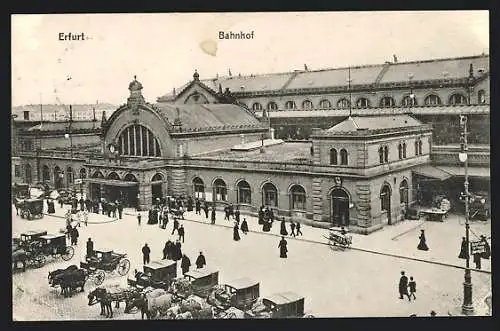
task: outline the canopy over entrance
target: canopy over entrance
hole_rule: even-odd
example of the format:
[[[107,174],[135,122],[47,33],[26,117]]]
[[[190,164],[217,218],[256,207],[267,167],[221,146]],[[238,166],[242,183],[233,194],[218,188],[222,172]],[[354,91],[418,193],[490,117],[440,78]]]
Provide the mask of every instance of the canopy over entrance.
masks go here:
[[[436,180],[443,181],[452,177],[449,173],[436,167],[429,165],[423,165],[412,169],[413,173]]]
[[[100,184],[109,186],[130,187],[137,186],[139,182],[129,181],[115,180],[111,179],[97,178],[87,178],[83,180],[88,183]]]

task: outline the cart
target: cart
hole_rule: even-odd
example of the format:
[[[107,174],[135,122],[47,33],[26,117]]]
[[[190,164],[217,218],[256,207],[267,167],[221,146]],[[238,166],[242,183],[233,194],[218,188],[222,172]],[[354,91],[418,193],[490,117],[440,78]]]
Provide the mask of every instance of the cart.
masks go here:
[[[207,297],[210,292],[214,287],[214,286],[218,285],[219,273],[218,271],[212,271],[208,269],[203,268],[201,269],[196,269],[188,272],[183,276],[188,279],[191,285],[193,294],[203,298]]]
[[[304,297],[293,292],[281,292],[279,293],[275,293],[265,297],[258,304],[253,307],[251,311],[246,312],[246,317],[251,318],[310,318],[314,316],[308,314],[304,314]]]
[[[236,308],[243,311],[250,309],[255,303],[259,297],[259,282],[253,280],[245,277],[245,278],[236,279],[223,285],[215,286],[209,295],[207,301],[217,312],[216,316],[227,315],[224,312],[231,308]]]
[[[37,218],[43,218],[43,213],[44,201],[41,199],[26,199],[22,200],[16,199],[15,205],[19,210],[19,214],[21,218],[31,220]]]
[[[338,247],[342,249],[348,248],[351,246],[352,242],[352,236],[347,234],[349,230],[342,228],[337,227],[333,227],[329,229],[329,235],[328,237],[324,236],[328,241],[328,245],[332,248]]]
[[[35,237],[32,242],[31,242],[27,251],[37,262],[37,266],[39,267],[45,264],[47,257],[57,258],[60,257],[65,261],[71,260],[74,255],[74,250],[72,246],[67,246],[66,241],[66,236],[63,234],[46,234],[39,236]]]
[[[131,286],[135,287],[141,290],[147,287],[159,288],[160,289],[168,290],[171,283],[173,279],[177,278],[177,262],[168,260],[160,260],[158,261],[154,261],[148,264],[143,266],[143,272],[135,270],[135,279],[128,278],[127,283]]]
[[[110,273],[116,271],[120,276],[124,276],[129,272],[130,266],[130,261],[126,258],[126,254],[115,253],[113,250],[94,250],[94,255],[89,257],[88,255],[85,262],[80,262],[80,268],[85,269],[89,278],[93,278],[94,283],[98,285],[102,284],[105,278],[105,272]]]

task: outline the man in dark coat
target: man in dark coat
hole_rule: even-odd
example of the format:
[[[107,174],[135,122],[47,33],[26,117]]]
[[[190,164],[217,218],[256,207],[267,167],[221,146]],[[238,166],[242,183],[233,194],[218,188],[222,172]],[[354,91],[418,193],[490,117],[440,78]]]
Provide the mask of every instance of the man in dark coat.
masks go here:
[[[247,218],[244,218],[241,224],[241,231],[246,235],[248,231],[248,225],[246,219]]]
[[[419,250],[423,250],[425,251],[429,250],[428,246],[426,244],[426,240],[424,231],[422,228],[421,233],[421,235],[419,237],[420,241],[417,247]]]
[[[172,233],[171,231],[171,235],[173,235],[175,231],[178,231],[179,225],[179,223],[176,217],[174,217],[173,228]]]
[[[270,209],[269,212],[269,219],[271,223],[274,222],[274,213],[272,209]]]
[[[71,245],[77,245],[77,241],[79,236],[79,233],[76,226],[74,227],[73,227],[70,234],[71,238]]]
[[[207,203],[205,200],[203,207],[203,209],[205,213],[206,219],[210,218],[209,217],[209,208]]]
[[[296,236],[295,231],[295,224],[292,220],[290,223],[290,227],[291,231],[290,235],[294,237]]]
[[[184,236],[185,234],[183,225],[182,226],[182,223],[178,229],[179,241],[180,241],[182,237],[182,243],[184,243]]]
[[[182,255],[181,244],[179,240],[177,240],[174,246],[173,250],[174,254],[173,255],[173,259],[176,261],[180,260],[182,257]]]
[[[72,227],[70,223],[71,221],[68,222],[67,220],[66,233],[66,235],[69,240],[71,238],[72,228]]]
[[[118,200],[117,205],[118,216],[120,220],[122,219],[123,207],[123,205],[121,201],[119,201]]]
[[[189,196],[187,200],[187,211],[190,212],[193,210],[193,201],[191,196]]]
[[[467,259],[469,256],[469,252],[467,242],[465,237],[462,237],[461,247],[460,252],[458,257],[462,259]]]
[[[111,210],[112,212],[112,217],[115,218],[116,218],[117,208],[117,203],[115,202],[113,203],[112,204]]]
[[[85,201],[82,196],[79,200],[80,208],[81,211],[84,211],[85,209]]]
[[[229,217],[230,213],[229,206],[225,206],[224,209],[225,217],[224,215],[224,220],[225,220],[229,221]]]
[[[239,224],[240,220],[240,213],[239,206],[237,206],[235,211],[234,214],[235,219],[238,224]]]
[[[169,223],[168,211],[167,213],[166,209],[163,213],[163,224],[162,228],[165,229],[167,224]]]
[[[482,235],[480,237],[480,241],[484,243],[485,249],[485,250],[482,254],[482,258],[487,259],[489,259],[491,254],[491,249],[487,240],[486,236]]]
[[[183,275],[187,273],[188,272],[191,265],[190,259],[184,254],[182,256],[181,264],[181,268]]]
[[[202,252],[200,252],[195,263],[198,269],[202,268],[206,265],[206,261],[204,256]]]
[[[283,218],[281,222],[281,226],[280,233],[282,236],[287,236],[288,234],[287,230],[286,229],[286,225],[284,217]]]
[[[278,248],[280,248],[280,258],[287,258],[287,251],[288,253],[287,246],[287,241],[286,241],[284,236],[282,236],[282,238],[279,243]]]
[[[239,229],[239,228],[236,222],[235,223],[235,224],[233,228],[233,239],[234,241],[238,241],[240,240]]]
[[[476,269],[481,270],[481,260],[482,256],[481,258],[482,253],[475,253],[477,254],[473,254],[473,260],[476,266]]]
[[[151,251],[147,243],[146,242],[142,249],[143,259],[143,264],[145,265],[149,263],[150,261],[150,253]]]
[[[60,196],[58,199],[58,203],[59,203],[61,209],[63,206],[63,200]]]
[[[404,294],[405,295],[411,300],[408,293],[408,279],[406,275],[405,277],[405,272],[403,271],[401,271],[401,276],[399,282],[399,289],[400,299],[403,299]]]
[[[298,223],[297,221],[296,226],[296,235],[298,236],[300,235],[298,234],[303,235],[300,229],[301,226],[299,221]]]
[[[161,259],[166,259],[169,252],[169,242],[168,240],[165,244],[165,245],[162,251],[163,253],[163,258]]]
[[[195,205],[195,212],[197,215],[201,215],[201,204],[198,198],[196,198]]]
[[[215,207],[213,206],[211,210],[211,224],[215,224],[216,216],[215,211]]]
[[[409,290],[410,293],[408,297],[411,302],[411,298],[413,295],[414,301],[416,298],[415,294],[416,290],[416,283],[413,278],[412,275],[408,284]]]
[[[258,217],[258,224],[263,224],[264,222],[264,210],[262,205],[260,209],[259,208]]]
[[[93,256],[94,254],[94,244],[90,237],[88,240],[86,244],[86,253],[87,251],[86,257],[89,258]]]

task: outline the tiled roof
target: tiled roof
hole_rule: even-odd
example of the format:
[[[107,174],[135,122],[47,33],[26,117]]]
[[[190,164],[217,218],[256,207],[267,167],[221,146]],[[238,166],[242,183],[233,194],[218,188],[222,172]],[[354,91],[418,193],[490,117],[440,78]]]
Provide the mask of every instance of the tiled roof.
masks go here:
[[[406,115],[396,115],[392,116],[376,116],[356,117],[350,117],[327,130],[327,132],[347,132],[361,130],[371,130],[386,129],[401,128],[411,126],[415,126],[422,125],[422,123],[414,118],[410,116]]]
[[[160,103],[155,105],[168,119],[172,125],[177,117],[177,109],[179,109],[179,115],[183,130],[191,131],[196,130],[202,130],[215,131],[223,129],[249,128],[253,127],[258,128],[262,127],[260,121],[245,109],[233,104],[185,104],[181,105],[164,103]]]
[[[213,79],[203,80],[202,82],[209,87],[217,91],[220,83],[224,91],[227,87],[232,92],[250,92],[267,91],[278,90],[282,88],[292,76],[293,72],[288,73],[269,74],[250,76],[243,76],[221,77],[218,79]]]
[[[40,129],[45,132],[54,131],[69,131],[69,122],[48,122],[46,123],[42,123],[42,126],[38,125],[28,128],[27,131],[35,131]],[[74,121],[71,126],[71,131],[91,130],[98,129],[102,126],[100,121]]]

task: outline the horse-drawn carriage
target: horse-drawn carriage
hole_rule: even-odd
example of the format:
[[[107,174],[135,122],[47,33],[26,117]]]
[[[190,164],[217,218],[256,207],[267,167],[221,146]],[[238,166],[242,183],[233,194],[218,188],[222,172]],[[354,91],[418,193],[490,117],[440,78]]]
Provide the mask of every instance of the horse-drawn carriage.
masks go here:
[[[241,311],[249,310],[257,301],[259,297],[260,283],[249,278],[241,278],[226,283],[221,286],[215,286],[208,296],[207,301],[211,306],[215,308],[217,318],[238,318],[235,313],[228,314],[228,311],[234,308]]]
[[[218,285],[219,275],[219,271],[212,271],[205,268],[195,269],[184,274],[184,276],[189,282],[192,289],[192,294],[204,298],[206,298],[213,288]]]
[[[344,228],[333,227],[329,229],[329,235],[328,237],[324,236],[328,241],[328,245],[333,248],[334,247],[339,247],[343,249],[348,248],[351,246],[352,242],[352,236],[347,234],[349,232]]]
[[[98,285],[102,284],[105,278],[105,272],[112,273],[110,272],[116,271],[120,276],[124,276],[129,272],[130,266],[130,261],[126,258],[126,254],[115,253],[113,250],[94,250],[94,254],[91,256],[86,256],[86,262],[80,262],[80,268],[86,270],[88,277],[93,278],[95,284]]]
[[[17,198],[22,199],[29,198],[29,184],[25,183],[20,183],[22,184],[15,183],[12,187],[11,191],[13,200],[14,199]]]
[[[141,289],[148,287],[167,290],[169,287],[173,279],[177,277],[177,262],[168,260],[161,260],[157,261],[153,261],[148,264],[143,266],[143,272],[135,271],[135,279],[128,278],[127,283],[131,286]]]
[[[44,201],[41,199],[21,199],[15,198],[15,206],[18,210],[18,212],[21,218],[31,220],[37,218],[43,218],[43,213]]]
[[[304,297],[292,292],[282,292],[280,293],[275,293],[265,297],[256,304],[251,310],[246,312],[246,317],[251,318],[303,318],[301,317],[310,318],[314,316],[304,313]]]
[[[75,265],[71,265],[65,269],[59,269],[49,272],[48,277],[48,282],[51,287],[61,286],[61,292],[66,298],[67,296],[71,297],[73,293],[76,289],[80,288],[83,293],[85,284],[87,279],[85,269],[80,269]]]

